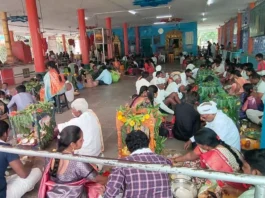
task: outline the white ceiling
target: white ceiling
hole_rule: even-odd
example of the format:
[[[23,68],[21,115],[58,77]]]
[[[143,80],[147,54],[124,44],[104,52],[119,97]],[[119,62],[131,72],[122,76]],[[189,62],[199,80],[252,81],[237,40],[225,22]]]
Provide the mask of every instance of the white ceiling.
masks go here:
[[[122,25],[122,23],[127,22],[129,26],[142,25],[149,25],[157,21],[156,16],[159,15],[163,15],[171,13],[173,17],[184,18],[183,22],[197,21],[200,29],[216,28],[232,17],[236,16],[237,12],[247,7],[248,3],[253,2],[253,0],[209,0],[213,2],[209,7],[207,4],[207,0],[173,0],[170,4],[153,8],[154,7],[146,7],[142,8],[138,6],[133,6],[133,0],[37,0],[38,12],[41,18],[40,6],[39,3],[41,4],[42,15],[41,26],[45,28],[46,34],[69,34],[71,28],[71,32],[77,32],[78,23],[77,22],[77,8],[85,8],[87,18],[88,16],[87,26],[93,26],[97,24],[100,27],[105,27],[105,17],[112,17],[112,27],[118,27]],[[0,0],[1,10],[8,12],[8,15],[23,15],[25,8],[25,0]],[[28,33],[28,24],[19,22],[15,23],[9,23],[9,30],[14,30],[16,34],[21,34]],[[135,15],[128,13],[128,10],[134,10],[138,13]],[[207,13],[204,17],[208,20],[202,21],[203,16],[202,15],[203,12]],[[171,6],[170,11],[169,10],[168,6]]]

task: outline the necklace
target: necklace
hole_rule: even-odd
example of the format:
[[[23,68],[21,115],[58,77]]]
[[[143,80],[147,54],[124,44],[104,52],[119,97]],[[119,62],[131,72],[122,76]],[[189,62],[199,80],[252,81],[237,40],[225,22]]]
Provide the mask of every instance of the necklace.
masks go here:
[[[63,153],[69,154],[73,154],[74,149],[73,151],[70,151],[66,149],[66,150],[63,151]]]

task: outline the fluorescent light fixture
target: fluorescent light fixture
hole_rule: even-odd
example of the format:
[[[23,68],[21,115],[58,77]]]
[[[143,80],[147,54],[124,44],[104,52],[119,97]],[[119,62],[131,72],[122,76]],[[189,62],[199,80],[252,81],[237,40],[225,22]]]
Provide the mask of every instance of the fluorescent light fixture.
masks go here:
[[[134,15],[136,14],[136,11],[132,10],[129,10],[128,12]]]
[[[156,16],[157,19],[166,18],[171,18],[173,16],[171,15],[164,15],[162,16]]]
[[[205,16],[205,12],[204,13],[203,11],[202,16]]]
[[[154,26],[155,25],[165,24],[167,22],[154,22]]]
[[[207,0],[207,5],[209,6],[214,3],[214,0]]]
[[[88,17],[85,17],[85,20],[88,20]]]
[[[208,19],[206,18],[202,18],[203,21],[206,21]]]

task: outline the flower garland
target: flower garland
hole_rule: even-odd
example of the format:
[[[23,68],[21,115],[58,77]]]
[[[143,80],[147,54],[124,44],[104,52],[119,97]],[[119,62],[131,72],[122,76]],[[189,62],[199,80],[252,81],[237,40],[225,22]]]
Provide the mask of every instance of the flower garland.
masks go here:
[[[163,118],[163,114],[160,113],[159,108],[158,106],[152,107],[154,106],[150,106],[146,108],[138,109],[132,109],[127,105],[120,107],[117,113],[117,119],[123,123],[124,123],[123,127],[122,128],[122,141],[124,146],[125,144],[125,139],[129,128],[129,132],[133,130],[141,130],[141,127],[147,122],[148,122],[151,117],[155,118],[154,136],[155,152],[159,154],[164,150],[166,138],[164,137],[159,136],[159,128],[162,122]],[[126,146],[122,148],[122,152],[125,156],[129,154],[129,152]]]

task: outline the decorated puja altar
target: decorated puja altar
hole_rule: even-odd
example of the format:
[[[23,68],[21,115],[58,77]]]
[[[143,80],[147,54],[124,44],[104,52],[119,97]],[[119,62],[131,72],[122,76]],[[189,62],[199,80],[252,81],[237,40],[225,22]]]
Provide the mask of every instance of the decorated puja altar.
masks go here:
[[[40,103],[30,105],[25,109],[21,111],[12,111],[9,116],[10,121],[12,129],[13,141],[13,145],[18,146],[22,146],[26,147],[33,148],[45,149],[51,142],[54,138],[54,129],[56,125],[55,118],[55,113],[54,108],[52,103],[44,102],[38,102]]]
[[[130,155],[130,153],[127,148],[125,144],[125,139],[127,134],[134,130],[141,130],[146,133],[150,140],[149,148],[154,152],[160,154],[163,150],[165,145],[164,144],[166,138],[159,136],[159,128],[162,122],[163,118],[162,114],[160,112],[158,107],[150,107],[142,109],[133,109],[128,106],[121,106],[116,115],[116,125],[118,137],[118,157],[121,158]]]

